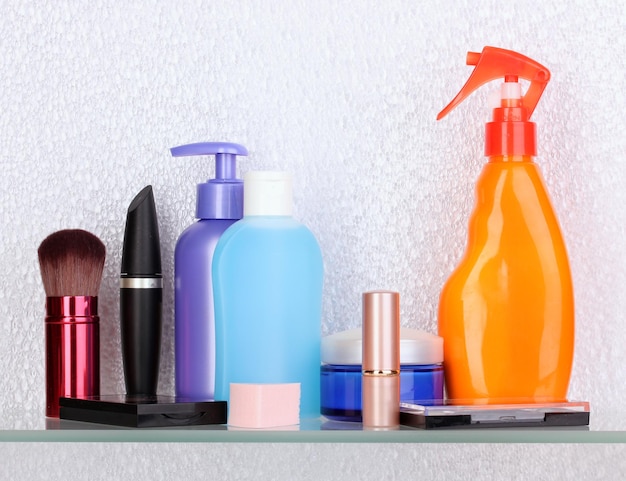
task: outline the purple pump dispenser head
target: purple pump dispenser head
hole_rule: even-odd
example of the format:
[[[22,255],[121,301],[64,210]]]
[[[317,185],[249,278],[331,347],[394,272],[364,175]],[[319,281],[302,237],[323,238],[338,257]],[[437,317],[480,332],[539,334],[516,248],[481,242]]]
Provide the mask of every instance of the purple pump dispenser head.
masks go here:
[[[197,185],[197,194],[196,217],[200,219],[239,219],[243,217],[243,181],[236,178],[236,156],[247,156],[249,151],[243,146],[235,143],[217,142],[203,142],[184,145],[172,148],[171,153],[174,157],[208,155],[215,155],[216,165],[216,178]]]

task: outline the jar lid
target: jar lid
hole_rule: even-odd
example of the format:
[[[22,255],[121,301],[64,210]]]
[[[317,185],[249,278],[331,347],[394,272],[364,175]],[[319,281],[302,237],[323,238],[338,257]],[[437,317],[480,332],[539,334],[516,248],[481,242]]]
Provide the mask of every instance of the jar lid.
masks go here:
[[[443,363],[443,338],[420,330],[402,327],[400,331],[400,363],[407,365],[425,365]],[[321,342],[321,359],[324,364],[347,365],[362,365],[362,328],[356,328],[325,336]]]

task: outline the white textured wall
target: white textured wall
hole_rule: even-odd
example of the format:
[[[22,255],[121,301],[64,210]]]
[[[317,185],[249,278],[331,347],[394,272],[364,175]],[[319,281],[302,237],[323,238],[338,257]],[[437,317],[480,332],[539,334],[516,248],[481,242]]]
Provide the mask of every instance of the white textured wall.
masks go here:
[[[359,296],[364,289],[389,288],[401,291],[403,324],[435,331],[438,292],[463,250],[474,182],[483,163],[483,124],[489,115],[483,91],[438,124],[434,116],[456,94],[472,70],[464,65],[465,52],[492,45],[520,51],[549,67],[554,77],[535,113],[541,165],[568,244],[576,291],[577,325],[576,357],[569,398],[589,400],[594,411],[621,411],[626,394],[625,344],[626,190],[625,80],[626,12],[625,2],[467,1],[415,2],[281,1],[249,2],[68,1],[4,2],[0,10],[0,273],[0,410],[6,414],[22,407],[44,413],[43,324],[44,297],[35,250],[46,235],[61,228],[85,228],[103,238],[109,253],[101,292],[103,392],[123,390],[117,319],[117,284],[126,206],[145,184],[153,184],[159,211],[167,283],[161,391],[173,391],[173,249],[179,233],[194,220],[195,185],[212,175],[212,167],[199,159],[172,159],[167,148],[193,141],[226,140],[242,143],[251,151],[239,169],[285,168],[294,172],[296,215],[315,232],[323,249],[326,271],[323,329],[325,334],[360,325]],[[249,458],[260,476],[271,479],[332,477],[324,457],[331,457],[348,477],[383,476],[371,457],[391,457],[396,463],[391,480],[425,469],[436,479],[470,469],[474,477],[535,478],[598,473],[583,466],[589,456],[599,463],[601,454],[617,462],[602,465],[607,478],[616,478],[625,467],[616,447],[468,446],[353,446],[173,445],[2,445],[0,451],[13,478],[62,474],[68,479],[129,474],[136,480],[148,465],[168,475],[149,479],[200,479],[198,472],[236,479],[235,465]],[[523,468],[513,468],[508,459],[533,459]],[[249,466],[239,477],[248,479],[254,471]],[[51,469],[53,456],[64,461]],[[266,462],[276,456],[285,463]]]

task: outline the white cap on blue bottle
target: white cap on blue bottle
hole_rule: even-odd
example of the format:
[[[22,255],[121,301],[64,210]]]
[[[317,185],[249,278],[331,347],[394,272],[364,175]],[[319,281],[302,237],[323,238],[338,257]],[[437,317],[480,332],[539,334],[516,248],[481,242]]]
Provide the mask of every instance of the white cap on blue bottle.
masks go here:
[[[293,211],[292,190],[292,177],[290,173],[282,171],[251,171],[244,174],[244,216],[292,216]]]

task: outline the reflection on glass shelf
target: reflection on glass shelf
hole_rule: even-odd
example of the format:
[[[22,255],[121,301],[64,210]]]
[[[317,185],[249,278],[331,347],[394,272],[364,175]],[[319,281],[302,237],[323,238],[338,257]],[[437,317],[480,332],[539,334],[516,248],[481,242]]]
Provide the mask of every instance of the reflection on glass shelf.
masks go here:
[[[406,427],[389,431],[365,431],[359,423],[333,421],[323,418],[302,420],[300,426],[274,430],[251,430],[233,429],[223,425],[162,428],[127,428],[47,418],[40,412],[5,412],[0,423],[0,441],[5,442],[219,442],[307,442],[429,443],[626,443],[626,417],[619,415],[592,411],[589,426],[537,428],[522,428],[454,429],[428,430]]]

